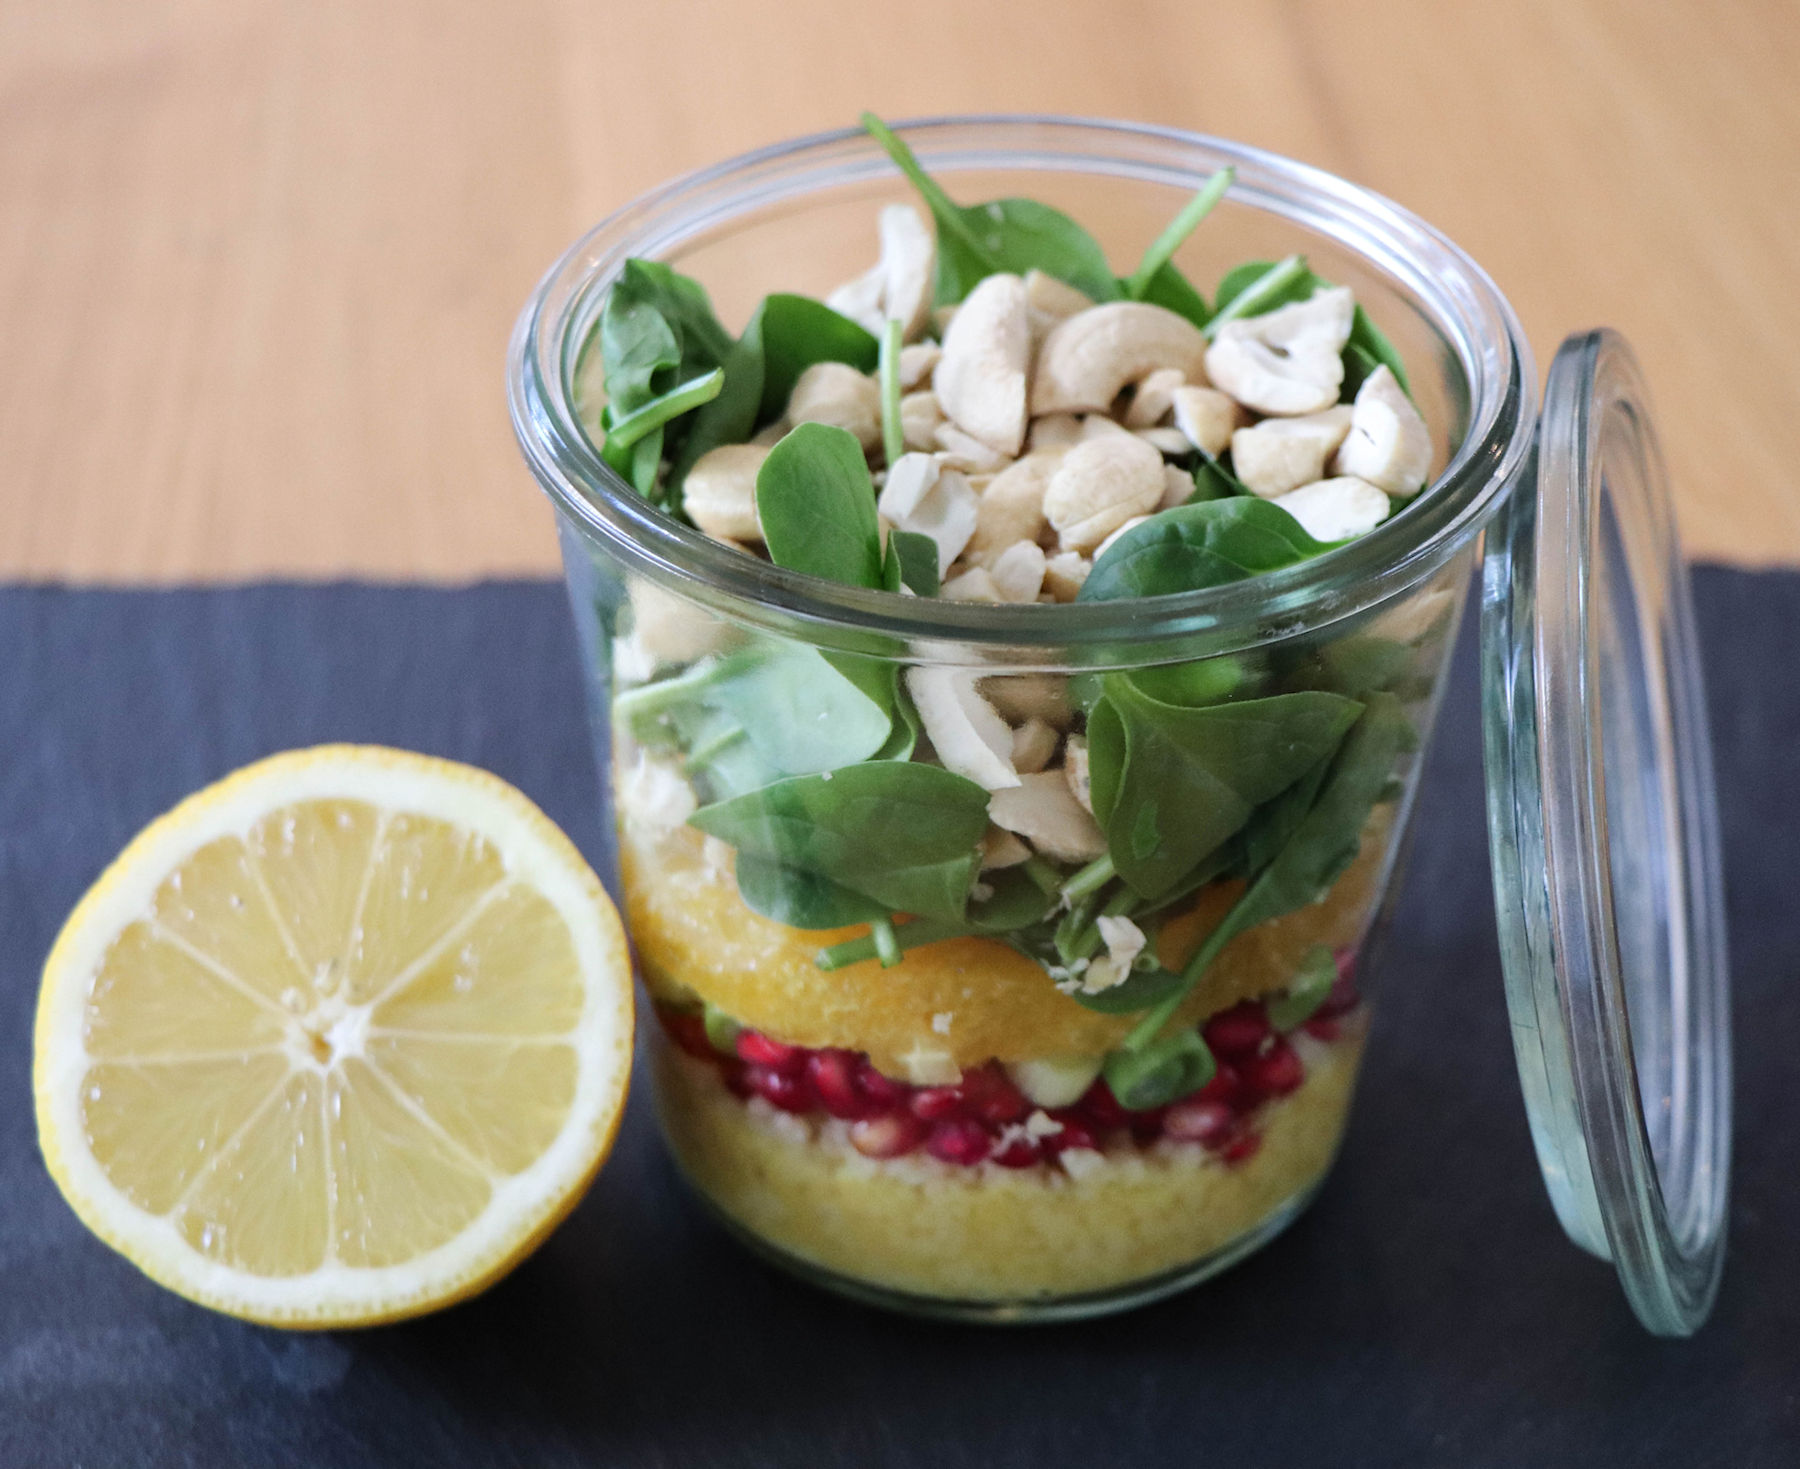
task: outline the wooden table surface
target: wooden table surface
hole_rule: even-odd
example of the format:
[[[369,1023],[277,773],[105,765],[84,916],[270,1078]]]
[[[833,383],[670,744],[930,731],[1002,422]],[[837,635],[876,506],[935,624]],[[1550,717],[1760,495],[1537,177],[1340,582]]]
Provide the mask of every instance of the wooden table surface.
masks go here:
[[[0,0],[0,576],[152,581],[339,574],[435,578],[544,572],[556,564],[548,510],[516,455],[504,411],[501,359],[512,318],[540,271],[583,226],[663,177],[793,133],[848,123],[866,105],[891,117],[960,110],[1048,110],[1138,118],[1235,136],[1321,165],[1391,195],[1443,228],[1488,267],[1517,306],[1542,362],[1565,332],[1603,322],[1625,330],[1647,361],[1693,553],[1751,563],[1800,562],[1800,373],[1800,10],[1788,0],[1512,0],[1508,3],[1134,0],[915,0],[900,6],[837,0],[379,0],[359,5],[301,0]]]

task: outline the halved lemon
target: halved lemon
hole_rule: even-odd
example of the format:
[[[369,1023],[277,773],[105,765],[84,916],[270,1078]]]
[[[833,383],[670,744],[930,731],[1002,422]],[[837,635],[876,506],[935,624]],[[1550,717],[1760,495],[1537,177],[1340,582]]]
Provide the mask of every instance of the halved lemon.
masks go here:
[[[189,1299],[242,1318],[299,1328],[367,1324],[418,1314],[476,1293],[521,1260],[571,1209],[609,1151],[623,1107],[631,1060],[632,1000],[628,954],[618,915],[576,847],[522,794],[493,775],[456,763],[375,747],[330,746],[268,758],[191,797],[140,834],[76,907],[46,962],[36,1026],[34,1076],[39,1137],[51,1175],[84,1223],[151,1277]]]

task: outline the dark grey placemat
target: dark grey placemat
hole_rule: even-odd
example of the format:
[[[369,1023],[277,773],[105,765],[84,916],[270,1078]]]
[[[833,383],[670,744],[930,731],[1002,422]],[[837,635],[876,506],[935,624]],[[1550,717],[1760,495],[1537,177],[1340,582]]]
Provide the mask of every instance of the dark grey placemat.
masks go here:
[[[0,1416],[0,1466],[339,1465],[1022,1466],[1194,1463],[1241,1465],[1787,1465],[1800,1458],[1800,1262],[1794,1214],[1800,1109],[1786,1061],[1800,1022],[1800,780],[1792,774],[1800,707],[1792,644],[1800,623],[1800,576],[1702,571],[1698,588],[1718,742],[1737,988],[1739,1139],[1731,1260],[1716,1318],[1695,1342],[1656,1343],[1637,1328],[1609,1271],[1563,1241],[1535,1173],[1507,1040],[1485,858],[1473,657],[1467,634],[1430,766],[1363,1088],[1340,1167],[1314,1207],[1281,1241],[1219,1280],[1166,1304],[1102,1323],[1006,1332],[911,1323],[831,1300],[762,1267],[722,1237],[680,1192],[638,1101],[592,1195],[537,1256],[486,1297],[430,1320],[360,1334],[282,1335],[213,1316],[158,1289],[85,1234],[51,1187],[35,1147],[27,1070],[37,971],[58,925],[88,882],[141,824],[199,785],[270,750],[337,739],[387,742],[477,762],[518,783],[594,855],[603,831],[563,593],[551,584],[487,585],[460,591],[332,586],[123,593],[0,588]]]

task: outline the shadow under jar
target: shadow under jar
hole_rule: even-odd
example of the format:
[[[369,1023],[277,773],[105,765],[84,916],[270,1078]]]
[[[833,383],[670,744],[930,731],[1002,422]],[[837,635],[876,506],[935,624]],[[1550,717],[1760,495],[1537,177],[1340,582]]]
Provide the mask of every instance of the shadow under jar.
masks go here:
[[[1364,537],[1307,562],[1208,590],[1128,601],[988,606],[862,590],[786,571],[703,537],[639,497],[597,454],[581,367],[608,289],[629,256],[662,259],[703,282],[728,325],[771,290],[823,295],[866,263],[877,206],[907,197],[884,152],[860,133],[835,134],[754,153],[646,196],[581,239],[547,277],[522,317],[512,350],[511,407],[528,460],[556,507],[599,754],[618,814],[618,881],[643,980],[661,1023],[653,1070],[663,1131],[689,1182],[738,1235],[805,1277],[864,1300],[930,1314],[994,1320],[1061,1319],[1122,1309],[1201,1281],[1266,1242],[1303,1209],[1330,1167],[1342,1133],[1379,975],[1362,959],[1388,893],[1483,523],[1525,461],[1535,425],[1530,355],[1509,306],[1473,261],[1406,211],[1329,175],[1246,147],[1164,130],[1055,119],[970,119],[908,127],[920,160],[961,199],[1034,196],[1087,224],[1120,267],[1222,166],[1237,168],[1236,186],[1175,260],[1204,283],[1237,261],[1303,252],[1318,276],[1346,285],[1400,351],[1435,445],[1427,490]],[[975,687],[1011,723],[1041,719],[1061,743],[1134,738],[1133,699],[1168,680],[1208,685],[1212,706],[1293,710],[1295,694],[1329,694],[1341,719],[1288,810],[1272,799],[1216,842],[1218,812],[1162,789],[1131,792],[1136,820],[1109,823],[1110,842],[1170,856],[1171,885],[1147,898],[1081,852],[976,872],[987,812],[895,778],[892,767],[929,768],[901,697],[845,706],[841,691],[919,689],[921,680]],[[822,864],[859,889],[883,887],[881,908],[912,915],[880,939],[836,890],[769,896],[768,826],[808,821]],[[1193,1036],[1184,1084],[1151,1084],[1135,1099],[1114,1059],[1164,993],[1162,1040]],[[1127,984],[1082,994],[1082,963],[1100,956],[1103,917],[1129,917],[1150,940]],[[791,805],[726,822],[703,814],[770,775],[794,782]],[[923,872],[973,879],[956,910],[920,913],[903,900]],[[1275,880],[1242,853],[1257,842],[1285,844]]]

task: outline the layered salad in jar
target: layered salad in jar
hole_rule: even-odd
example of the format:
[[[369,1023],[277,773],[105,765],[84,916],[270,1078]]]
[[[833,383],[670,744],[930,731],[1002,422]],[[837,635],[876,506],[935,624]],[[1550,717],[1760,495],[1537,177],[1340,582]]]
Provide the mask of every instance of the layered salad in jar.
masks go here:
[[[894,1303],[1001,1315],[1137,1299],[1205,1275],[1280,1227],[1309,1197],[1336,1153],[1367,1027],[1357,959],[1386,882],[1416,747],[1456,613],[1459,567],[1353,627],[1197,660],[1093,667],[963,665],[924,645],[893,656],[858,654],[741,626],[667,584],[633,576],[602,611],[621,878],[628,925],[663,1038],[655,1056],[658,1109],[682,1171],[738,1232],[825,1283]],[[1150,598],[1242,581],[1329,553],[1400,512],[1430,481],[1436,450],[1396,352],[1346,287],[1316,277],[1302,257],[1221,264],[1209,297],[1171,261],[1233,180],[1212,179],[1123,278],[1079,222],[1029,199],[960,206],[885,126],[866,118],[925,205],[881,208],[874,266],[823,299],[771,293],[737,336],[716,320],[703,285],[654,260],[628,262],[576,369],[585,422],[607,462],[671,517],[774,566],[898,597],[1039,606],[1049,649],[1063,604]]]

